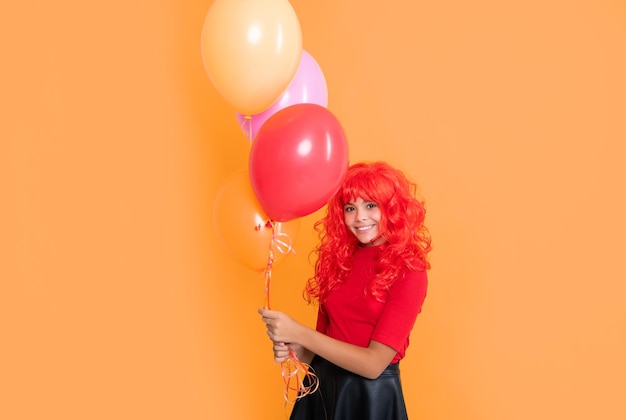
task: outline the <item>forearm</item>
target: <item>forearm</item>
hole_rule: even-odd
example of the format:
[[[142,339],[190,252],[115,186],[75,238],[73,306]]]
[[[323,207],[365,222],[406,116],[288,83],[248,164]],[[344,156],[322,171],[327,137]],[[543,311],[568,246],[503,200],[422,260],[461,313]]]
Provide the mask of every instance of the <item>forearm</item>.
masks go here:
[[[300,343],[304,349],[320,356],[334,364],[347,370],[370,379],[374,379],[378,377],[391,361],[395,354],[395,350],[385,345],[372,341],[368,347],[362,347],[347,343],[330,337],[308,327],[303,326],[300,339]]]
[[[287,356],[285,343],[293,343],[292,348],[297,351],[298,358],[302,361],[307,363],[312,359],[312,355],[316,354],[333,363],[347,370],[370,379],[377,378],[388,365],[396,354],[396,350],[384,344],[372,340],[367,347],[356,346],[330,337],[300,323],[283,313],[265,309],[259,309],[262,319],[266,323],[268,336],[275,344],[275,360],[280,361]]]

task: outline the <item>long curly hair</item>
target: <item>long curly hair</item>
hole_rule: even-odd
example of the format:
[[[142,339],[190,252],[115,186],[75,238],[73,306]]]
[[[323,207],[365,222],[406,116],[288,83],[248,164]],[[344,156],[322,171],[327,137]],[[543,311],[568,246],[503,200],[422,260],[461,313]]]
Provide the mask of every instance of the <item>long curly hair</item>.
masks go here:
[[[431,267],[426,256],[431,249],[431,239],[428,230],[424,225],[425,211],[423,203],[416,198],[416,184],[412,182],[399,170],[384,162],[363,162],[350,166],[343,184],[339,190],[328,202],[326,216],[315,223],[314,227],[318,234],[320,241],[313,254],[317,254],[314,276],[307,281],[304,293],[305,299],[310,303],[324,304],[330,290],[345,280],[352,267],[352,256],[359,244],[357,239],[344,223],[344,205],[358,198],[368,201],[376,202],[381,211],[381,219],[379,223],[379,232],[386,240],[382,245],[374,279],[365,292],[369,293],[378,300],[383,301],[387,291],[396,279],[406,267],[413,270],[427,270]]]

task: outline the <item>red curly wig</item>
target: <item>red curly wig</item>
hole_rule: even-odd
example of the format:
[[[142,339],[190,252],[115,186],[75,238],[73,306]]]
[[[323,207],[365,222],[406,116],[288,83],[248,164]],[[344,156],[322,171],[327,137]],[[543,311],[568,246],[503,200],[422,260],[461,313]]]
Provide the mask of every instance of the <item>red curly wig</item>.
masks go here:
[[[314,276],[308,280],[304,292],[305,298],[309,303],[316,302],[323,305],[329,292],[338,284],[343,282],[352,268],[352,256],[359,244],[355,236],[349,231],[344,222],[344,205],[358,198],[378,203],[382,215],[378,230],[386,240],[381,246],[381,251],[374,280],[367,291],[378,300],[384,300],[385,293],[405,267],[414,270],[427,270],[431,267],[426,257],[431,248],[430,234],[424,225],[425,211],[423,203],[415,197],[416,185],[407,179],[403,173],[384,162],[366,162],[355,164],[349,167],[345,180],[339,191],[329,200],[326,216],[314,225],[321,241],[314,251],[317,257]]]

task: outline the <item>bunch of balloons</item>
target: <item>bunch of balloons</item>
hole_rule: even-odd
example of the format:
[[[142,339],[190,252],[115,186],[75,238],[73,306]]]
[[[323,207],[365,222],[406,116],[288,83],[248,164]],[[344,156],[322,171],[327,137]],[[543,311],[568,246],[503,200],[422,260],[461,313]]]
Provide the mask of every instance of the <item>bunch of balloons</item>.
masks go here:
[[[288,239],[297,233],[298,219],[323,207],[342,184],[348,165],[348,150],[344,132],[336,117],[327,109],[328,95],[326,82],[322,70],[311,54],[303,50],[300,25],[295,12],[288,0],[214,0],[207,13],[201,35],[201,49],[204,66],[210,80],[218,92],[234,110],[235,118],[243,129],[247,140],[251,143],[248,170],[237,174],[222,186],[215,202],[215,223],[223,245],[237,260],[256,271],[265,272],[286,253],[281,244],[289,250]]]

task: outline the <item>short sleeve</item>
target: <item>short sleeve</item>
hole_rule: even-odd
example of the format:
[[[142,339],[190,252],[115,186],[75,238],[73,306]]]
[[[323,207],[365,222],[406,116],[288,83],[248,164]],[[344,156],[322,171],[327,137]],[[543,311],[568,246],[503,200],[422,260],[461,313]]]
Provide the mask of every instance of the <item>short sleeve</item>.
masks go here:
[[[426,296],[427,286],[427,276],[425,271],[407,271],[405,275],[394,283],[391,288],[383,310],[373,332],[371,339],[391,347],[396,350],[401,358],[404,357],[404,352],[408,346],[409,335],[415,323],[417,316],[421,311],[422,306]]]
[[[316,328],[317,331],[324,334],[327,334],[327,330],[329,322],[329,319],[323,307],[323,305],[320,305],[318,310],[318,314]]]

